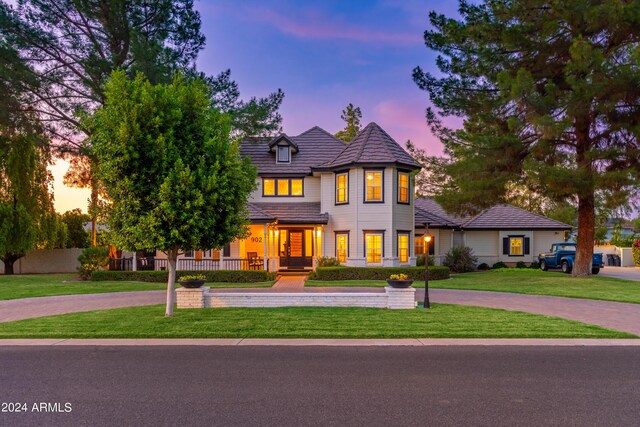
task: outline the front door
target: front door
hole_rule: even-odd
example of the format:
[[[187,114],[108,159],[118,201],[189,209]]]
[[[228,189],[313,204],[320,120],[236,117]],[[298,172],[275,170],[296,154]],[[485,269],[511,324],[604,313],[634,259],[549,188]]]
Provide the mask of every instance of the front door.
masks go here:
[[[281,257],[281,266],[295,269],[296,268],[312,267],[312,253],[306,254],[305,230],[294,229],[290,230],[287,230],[286,235],[287,237],[284,243],[285,250],[284,257]]]

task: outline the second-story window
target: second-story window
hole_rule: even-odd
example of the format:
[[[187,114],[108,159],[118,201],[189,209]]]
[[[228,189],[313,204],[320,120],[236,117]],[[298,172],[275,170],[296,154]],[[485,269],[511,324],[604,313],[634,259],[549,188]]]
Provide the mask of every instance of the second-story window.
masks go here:
[[[383,202],[383,171],[365,171],[365,202]]]
[[[336,174],[336,196],[335,203],[338,204],[348,203],[348,172]]]
[[[277,196],[286,197],[290,196],[299,197],[304,197],[304,178],[263,178],[263,197],[272,197]]]
[[[409,195],[410,184],[409,174],[405,172],[398,172],[398,203],[410,204]]]
[[[290,161],[290,148],[289,146],[285,146],[279,145],[277,148],[277,162],[280,163],[289,163]]]

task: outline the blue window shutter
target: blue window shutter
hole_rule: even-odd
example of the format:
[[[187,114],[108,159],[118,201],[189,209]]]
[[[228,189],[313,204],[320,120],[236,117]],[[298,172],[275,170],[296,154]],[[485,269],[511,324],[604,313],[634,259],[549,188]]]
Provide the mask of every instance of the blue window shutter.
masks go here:
[[[525,255],[529,255],[530,253],[530,239],[529,237],[525,237],[524,240],[524,253]]]
[[[503,255],[509,255],[509,239],[508,237],[504,237],[503,240],[503,252],[502,250]]]

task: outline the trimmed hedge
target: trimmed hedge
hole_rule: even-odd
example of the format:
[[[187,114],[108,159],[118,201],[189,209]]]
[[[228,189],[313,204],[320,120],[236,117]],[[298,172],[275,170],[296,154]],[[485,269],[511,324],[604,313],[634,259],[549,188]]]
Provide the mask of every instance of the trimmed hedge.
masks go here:
[[[178,271],[176,275],[176,281],[180,276],[193,275],[204,275],[207,282],[252,283],[270,281],[275,279],[276,274],[262,270],[217,270],[215,271]],[[91,278],[94,281],[135,281],[160,283],[167,282],[168,278],[168,271],[93,271]]]
[[[318,267],[315,272],[311,272],[309,276],[310,280],[330,281],[345,280],[387,280],[391,274],[407,274],[412,280],[424,280],[424,267]],[[429,280],[441,280],[450,278],[450,268],[442,266],[429,266]]]

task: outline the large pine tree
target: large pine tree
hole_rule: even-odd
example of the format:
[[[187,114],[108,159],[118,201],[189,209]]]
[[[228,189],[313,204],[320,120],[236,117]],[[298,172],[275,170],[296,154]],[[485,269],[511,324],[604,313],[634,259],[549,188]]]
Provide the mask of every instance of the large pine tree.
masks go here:
[[[511,187],[532,179],[545,196],[557,200],[575,198],[578,206],[578,248],[573,273],[577,276],[590,275],[594,238],[594,210],[597,195],[613,206],[623,204],[638,191],[640,168],[640,3],[635,0],[572,0],[554,1],[532,0],[486,0],[477,6],[461,0],[459,8],[461,19],[453,19],[432,12],[429,17],[434,29],[424,32],[427,47],[440,53],[436,62],[443,75],[435,76],[418,68],[414,69],[414,79],[420,88],[426,90],[438,113],[428,108],[427,117],[433,130],[440,138],[451,161],[446,170],[451,179],[437,197],[446,208],[460,212],[471,212],[504,201]],[[453,130],[443,125],[440,117],[450,115],[465,117],[463,129]]]

